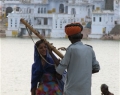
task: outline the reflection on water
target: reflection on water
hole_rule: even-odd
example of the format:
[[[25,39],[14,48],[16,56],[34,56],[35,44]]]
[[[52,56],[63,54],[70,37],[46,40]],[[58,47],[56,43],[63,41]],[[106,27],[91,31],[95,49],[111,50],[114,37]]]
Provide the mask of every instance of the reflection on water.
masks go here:
[[[1,64],[1,69],[0,67],[1,75],[0,77],[1,81],[1,95],[30,95],[30,88],[31,70],[31,66],[33,62],[34,44],[38,39],[36,38],[34,38],[34,43],[31,39],[27,38],[1,38],[0,41],[0,50],[1,56],[0,54]],[[107,41],[97,40],[93,39],[95,40],[83,40],[82,42],[86,44],[92,45],[96,53],[97,59],[100,63],[101,69],[99,73],[93,75],[92,78],[92,95],[99,95],[101,94],[100,90],[100,86],[103,82],[104,83],[108,84],[110,91],[114,93],[116,95],[120,95],[119,92],[119,63],[120,65],[119,61],[120,55],[119,56],[120,46],[120,42],[118,41]],[[56,48],[61,47],[68,47],[68,46],[70,43],[68,39],[47,39],[50,43],[54,43],[53,44]],[[66,52],[62,52],[63,54]]]

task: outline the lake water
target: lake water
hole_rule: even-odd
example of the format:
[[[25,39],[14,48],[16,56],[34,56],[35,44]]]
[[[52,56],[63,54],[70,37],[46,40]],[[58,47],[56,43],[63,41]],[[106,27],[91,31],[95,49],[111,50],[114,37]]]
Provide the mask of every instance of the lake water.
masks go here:
[[[34,46],[34,45],[33,41],[29,38],[0,38],[0,72],[1,77],[0,75],[1,84],[0,95],[30,95],[30,89],[31,71],[31,66],[33,62]],[[120,62],[120,41],[107,41],[92,39],[90,40],[82,40],[83,43],[87,44],[92,45],[94,50],[96,54],[97,60],[99,61],[101,68],[100,72],[92,75],[92,95],[101,95],[100,88],[101,84],[105,83],[109,86],[109,90],[116,95],[120,95],[119,90],[120,92],[120,83],[119,79],[120,73],[119,71],[120,67],[119,68]],[[68,39],[47,39],[50,43],[54,43],[53,44],[56,48],[61,47],[68,47],[68,46],[70,43]],[[38,39],[39,38],[34,38],[34,42],[36,42]],[[65,52],[62,51],[63,55]]]

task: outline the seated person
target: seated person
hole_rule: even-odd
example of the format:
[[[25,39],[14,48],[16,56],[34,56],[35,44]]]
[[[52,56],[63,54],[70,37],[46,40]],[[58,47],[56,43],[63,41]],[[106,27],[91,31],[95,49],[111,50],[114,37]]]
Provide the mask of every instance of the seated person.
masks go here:
[[[102,84],[101,87],[101,93],[102,91],[101,95],[114,95],[114,94],[110,92],[107,85],[106,84]]]

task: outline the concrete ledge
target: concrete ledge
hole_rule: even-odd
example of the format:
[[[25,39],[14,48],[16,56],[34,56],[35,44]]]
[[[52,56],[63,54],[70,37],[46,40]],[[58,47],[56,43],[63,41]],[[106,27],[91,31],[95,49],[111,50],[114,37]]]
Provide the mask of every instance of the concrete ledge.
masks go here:
[[[99,39],[104,35],[100,34],[91,34],[87,36],[89,37],[87,38],[95,38]]]

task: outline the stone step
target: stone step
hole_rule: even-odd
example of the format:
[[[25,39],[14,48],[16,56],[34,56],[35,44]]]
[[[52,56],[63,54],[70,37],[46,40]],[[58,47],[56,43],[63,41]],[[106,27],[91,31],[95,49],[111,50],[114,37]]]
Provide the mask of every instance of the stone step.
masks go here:
[[[91,34],[91,29],[87,28],[83,28],[82,35],[83,33],[83,38],[88,38],[88,35]]]
[[[6,34],[4,33],[0,33],[0,39],[2,37],[6,37]]]
[[[0,30],[0,33],[5,33],[5,31],[4,30]]]

